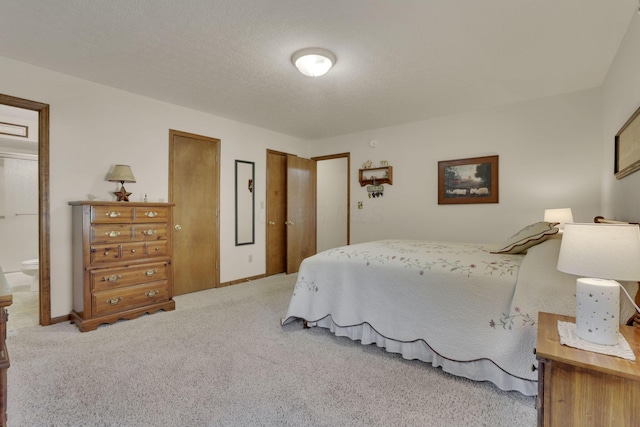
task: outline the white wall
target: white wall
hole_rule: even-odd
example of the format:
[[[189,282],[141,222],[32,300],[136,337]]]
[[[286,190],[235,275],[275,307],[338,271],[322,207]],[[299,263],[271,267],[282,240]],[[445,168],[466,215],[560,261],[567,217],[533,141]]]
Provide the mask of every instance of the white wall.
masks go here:
[[[352,161],[351,184],[351,243],[386,238],[404,238],[491,243],[501,242],[527,224],[542,220],[545,208],[571,207],[576,221],[590,221],[600,212],[601,160],[601,98],[599,90],[590,90],[515,105],[363,132],[324,140],[310,147],[312,157],[339,152],[350,152]],[[500,204],[437,205],[437,161],[493,155],[499,156]],[[374,166],[386,159],[393,168],[393,185],[385,185],[384,198],[367,199],[366,189],[357,182],[358,170],[366,160],[373,160]],[[363,201],[364,209],[357,210],[357,201]],[[379,143],[374,149],[369,146],[371,139]]]
[[[602,210],[605,216],[616,219],[636,222],[640,221],[640,172],[636,172],[619,180],[615,179],[613,174],[614,166],[614,139],[619,130],[640,106],[640,39],[640,16],[634,15],[629,27],[603,85],[603,125],[602,146],[603,168],[603,206]]]
[[[221,282],[262,274],[265,270],[265,242],[264,213],[266,162],[266,149],[270,148],[295,154],[306,155],[307,144],[301,144],[298,139],[104,86],[8,59],[0,57],[0,93],[50,104],[50,192],[51,232],[51,279],[52,317],[67,315],[71,309],[71,209],[67,202],[74,200],[86,200],[89,193],[103,200],[115,200],[110,192],[119,186],[104,179],[111,166],[118,163],[130,165],[138,182],[127,185],[127,190],[133,192],[131,201],[141,201],[146,192],[150,201],[168,200],[168,142],[169,128],[221,139],[221,211],[220,216]],[[254,161],[256,165],[256,244],[236,247],[234,231],[234,159]],[[248,262],[249,255],[253,256],[253,262]]]

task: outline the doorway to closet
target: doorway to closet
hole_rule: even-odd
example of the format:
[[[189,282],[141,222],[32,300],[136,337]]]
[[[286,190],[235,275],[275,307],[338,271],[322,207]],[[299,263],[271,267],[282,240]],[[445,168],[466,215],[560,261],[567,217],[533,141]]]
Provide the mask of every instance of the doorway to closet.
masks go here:
[[[349,243],[349,153],[345,153],[308,159],[285,153],[267,149],[266,208],[266,276],[282,273],[296,273],[303,259],[316,253],[320,241],[320,250],[326,249],[326,245],[340,246]],[[332,195],[327,195],[326,181],[339,182]],[[338,237],[332,232],[333,238],[327,240],[325,234],[327,227],[336,229],[337,225]],[[318,232],[322,232],[323,236],[319,239]],[[329,225],[334,219],[336,223]],[[318,223],[319,216],[322,224]]]
[[[221,140],[174,130],[170,130],[169,141],[169,201],[174,204],[172,218],[173,263],[172,261],[174,295],[178,295],[218,287],[220,282],[219,255],[219,216],[220,194],[220,171],[219,162]]]

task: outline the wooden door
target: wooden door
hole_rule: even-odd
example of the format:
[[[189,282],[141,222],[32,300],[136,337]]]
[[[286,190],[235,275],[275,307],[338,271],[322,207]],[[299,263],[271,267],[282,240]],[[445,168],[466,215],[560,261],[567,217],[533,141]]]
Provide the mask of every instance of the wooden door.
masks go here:
[[[178,295],[218,287],[220,279],[219,268],[219,166],[220,140],[171,130],[169,148],[169,199],[175,205],[173,209],[173,273],[174,295]]]
[[[268,276],[286,272],[286,232],[285,228],[287,199],[286,195],[287,163],[287,155],[283,153],[267,150],[267,176],[266,183],[267,193],[266,198],[267,202],[266,213],[266,275]]]
[[[287,274],[298,272],[299,266],[303,259],[316,253],[316,164],[314,160],[288,155],[287,160],[287,224],[286,228],[287,244]]]

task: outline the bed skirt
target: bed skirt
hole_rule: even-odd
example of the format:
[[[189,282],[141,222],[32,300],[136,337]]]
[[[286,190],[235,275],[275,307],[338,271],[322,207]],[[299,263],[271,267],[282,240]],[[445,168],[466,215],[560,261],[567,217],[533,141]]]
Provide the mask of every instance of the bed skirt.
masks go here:
[[[435,352],[422,340],[403,342],[385,337],[376,332],[368,323],[352,326],[339,326],[333,322],[330,315],[318,321],[306,323],[311,327],[315,326],[328,329],[337,336],[347,337],[364,345],[375,344],[388,352],[401,354],[404,359],[411,360],[415,359],[429,363],[435,367],[440,367],[447,373],[477,381],[490,381],[503,391],[518,391],[524,395],[531,396],[538,394],[538,382],[515,377],[502,370],[490,360],[484,359],[469,361],[458,361],[449,359]]]

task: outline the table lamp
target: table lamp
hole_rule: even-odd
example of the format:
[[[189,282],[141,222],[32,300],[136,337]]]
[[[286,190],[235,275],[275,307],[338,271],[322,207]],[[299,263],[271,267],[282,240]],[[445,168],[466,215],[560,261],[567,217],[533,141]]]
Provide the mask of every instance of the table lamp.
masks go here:
[[[576,282],[576,333],[579,338],[601,345],[617,345],[619,336],[620,284],[615,280],[624,280],[635,281],[640,280],[640,230],[637,225],[589,224],[569,223],[565,225],[557,267],[559,271],[580,276]]]
[[[124,182],[131,183],[135,183],[136,181],[131,169],[129,165],[116,165],[106,180],[113,182],[121,182],[121,189],[117,192],[113,192],[114,195],[117,196],[117,201],[129,201],[128,197],[131,193],[126,191],[124,187]]]
[[[559,223],[556,227],[558,228],[560,233],[563,233],[563,230],[566,223],[573,223],[573,217],[571,208],[560,208],[558,209],[545,209],[544,214],[543,220],[547,222],[555,222]]]

